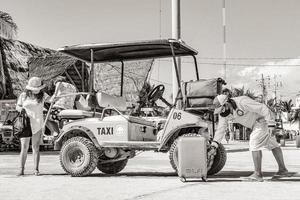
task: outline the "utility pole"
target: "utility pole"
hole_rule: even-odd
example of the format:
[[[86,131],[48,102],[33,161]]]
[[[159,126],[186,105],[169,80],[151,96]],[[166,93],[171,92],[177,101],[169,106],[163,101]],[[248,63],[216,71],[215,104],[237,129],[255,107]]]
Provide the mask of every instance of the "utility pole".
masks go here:
[[[277,94],[278,96],[277,92],[280,87],[282,87],[282,81],[278,81],[277,79],[277,75],[274,75],[274,89],[275,103],[277,103]],[[279,77],[281,77],[280,74]]]
[[[256,80],[257,82],[258,80],[258,85],[261,87],[262,91],[262,102],[266,104],[267,102],[267,89],[266,85],[268,80],[268,84],[269,86],[270,77],[268,76],[265,78],[263,74],[261,74],[261,78]]]
[[[223,73],[223,77],[225,81],[226,79],[226,55],[227,57],[226,52],[226,0],[223,0],[222,16],[223,26],[223,68],[224,66]]]
[[[172,38],[177,40],[181,39],[181,29],[180,10],[180,0],[172,0]],[[178,91],[178,85],[176,73],[175,68],[173,65],[172,72],[172,76],[173,94],[173,102],[177,101],[176,100],[177,95]],[[177,68],[179,76],[179,82],[181,82],[181,60],[178,56],[177,61]]]

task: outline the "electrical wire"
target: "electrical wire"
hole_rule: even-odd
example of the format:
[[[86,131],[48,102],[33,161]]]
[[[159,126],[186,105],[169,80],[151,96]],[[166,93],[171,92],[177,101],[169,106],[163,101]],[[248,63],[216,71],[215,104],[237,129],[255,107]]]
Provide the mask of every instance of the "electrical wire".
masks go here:
[[[226,63],[226,65],[232,66],[253,67],[300,67],[300,63],[299,65],[279,64],[252,64],[236,63]],[[197,62],[197,64],[210,65],[215,65],[222,66],[225,64],[223,63],[207,62]],[[194,62],[190,61],[182,61],[182,63],[190,64],[194,64]],[[162,60],[160,61],[167,62],[171,62],[173,61],[167,60],[160,59]]]
[[[300,57],[227,57],[226,60],[300,60]],[[214,57],[205,57],[195,56],[199,59],[204,60],[224,60],[224,58]]]

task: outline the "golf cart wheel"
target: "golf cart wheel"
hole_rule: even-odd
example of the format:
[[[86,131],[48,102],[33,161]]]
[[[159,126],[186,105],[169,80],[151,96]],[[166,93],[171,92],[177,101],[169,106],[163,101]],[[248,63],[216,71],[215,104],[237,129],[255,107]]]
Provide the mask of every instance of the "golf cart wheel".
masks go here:
[[[123,159],[125,160],[121,160],[114,162],[106,163],[102,164],[99,162],[98,161],[97,167],[100,171],[106,174],[116,174],[123,170],[127,164],[128,160],[129,159]]]
[[[225,165],[227,159],[227,155],[224,145],[220,144],[219,143],[217,150],[216,157],[215,155],[213,163],[211,167],[208,171],[208,175],[212,175],[216,174],[220,171],[222,170]]]
[[[60,152],[60,163],[65,172],[66,172],[72,176],[86,176],[92,173],[96,167],[98,161],[98,157],[97,150],[95,146],[89,139],[82,137],[73,137],[68,140],[64,143],[62,148]]]

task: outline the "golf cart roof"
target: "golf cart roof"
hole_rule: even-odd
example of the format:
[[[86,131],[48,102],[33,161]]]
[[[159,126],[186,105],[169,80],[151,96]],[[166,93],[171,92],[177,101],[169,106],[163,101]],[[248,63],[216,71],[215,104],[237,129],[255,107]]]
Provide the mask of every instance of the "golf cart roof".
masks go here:
[[[173,47],[175,56],[190,56],[197,55],[198,52],[181,41],[172,39],[165,39],[161,40],[153,40],[133,42],[114,43],[104,44],[86,44],[82,45],[66,46],[57,50],[69,55],[77,58],[86,62],[91,62],[91,58],[95,63],[104,62],[111,62],[133,60],[148,59],[157,58],[172,57],[171,44]],[[93,50],[93,59],[91,56]]]

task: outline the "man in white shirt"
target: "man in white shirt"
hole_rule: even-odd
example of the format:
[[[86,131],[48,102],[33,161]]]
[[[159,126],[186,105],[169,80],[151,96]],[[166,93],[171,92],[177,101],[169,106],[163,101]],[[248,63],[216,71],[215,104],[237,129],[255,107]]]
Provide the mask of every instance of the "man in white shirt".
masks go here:
[[[215,98],[213,103],[215,107],[215,114],[219,114],[219,121],[217,129],[214,137],[214,141],[220,143],[224,135],[229,121],[231,121],[234,123],[238,123],[253,130],[250,136],[249,147],[250,151],[252,152],[252,156],[254,164],[254,173],[250,176],[245,178],[244,180],[251,181],[263,181],[261,166],[262,162],[262,149],[266,148],[271,150],[277,162],[279,169],[274,177],[281,177],[289,175],[287,168],[285,166],[282,151],[273,134],[275,130],[274,116],[271,110],[265,105],[255,101],[246,96],[235,97],[233,98],[229,98],[225,95],[219,95]],[[268,129],[268,125],[274,127],[271,133]],[[217,146],[217,143],[212,144]]]

